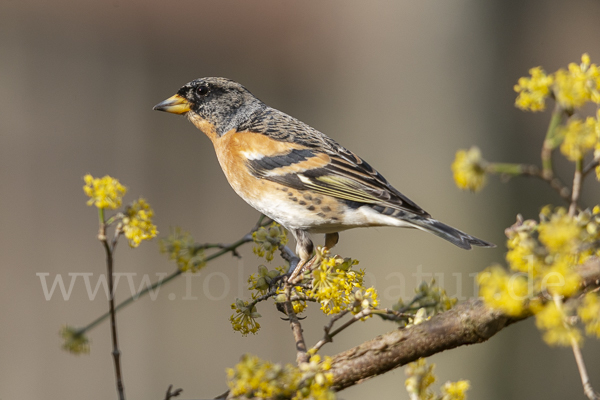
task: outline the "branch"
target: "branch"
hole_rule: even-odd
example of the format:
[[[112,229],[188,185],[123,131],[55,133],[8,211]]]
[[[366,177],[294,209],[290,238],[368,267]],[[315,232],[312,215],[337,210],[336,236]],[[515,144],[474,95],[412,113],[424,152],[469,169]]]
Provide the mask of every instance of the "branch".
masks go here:
[[[573,184],[572,196],[570,205],[569,210],[569,214],[572,218],[577,210],[577,204],[580,196],[582,180],[583,176],[582,172],[583,168],[583,158],[581,158],[576,161],[576,166],[574,175]]]
[[[111,329],[112,351],[115,373],[115,378],[118,396],[120,400],[124,400],[125,396],[122,371],[120,359],[121,353],[118,344],[118,338],[116,320],[116,314],[114,297],[115,297],[113,277],[114,257],[114,252],[118,243],[118,239],[122,232],[120,225],[116,229],[113,240],[109,243],[106,234],[106,225],[104,222],[104,209],[99,209],[100,225],[100,229],[98,237],[104,247],[106,254],[107,274],[108,278],[109,300],[109,309]]]
[[[271,221],[264,216],[261,216],[257,223],[252,229],[251,231],[235,242],[229,245],[224,245],[202,244],[198,246],[204,249],[204,246],[220,248],[220,250],[208,256],[203,261],[207,263],[227,253],[231,253],[235,256],[237,256],[237,249],[244,244],[253,241],[252,233],[262,226],[268,225]],[[115,312],[119,312],[123,308],[137,300],[157,288],[169,282],[183,273],[183,270],[177,269],[176,271],[142,290],[115,306]],[[110,312],[106,312],[87,325],[77,331],[79,335],[83,335],[94,328],[103,321],[110,316]]]
[[[334,356],[332,362],[333,384],[337,392],[341,390],[421,358],[461,346],[484,342],[509,325],[532,316],[528,314],[517,318],[508,316],[499,311],[487,308],[480,299],[470,299],[448,311],[433,317],[429,320],[417,325],[387,333]],[[586,288],[600,285],[600,260],[596,260],[581,267],[580,274],[583,279],[582,286]]]
[[[490,163],[486,168],[486,172],[495,174],[499,174],[502,176],[524,176],[538,178],[548,183],[552,189],[556,191],[561,198],[568,202],[571,202],[571,190],[563,183],[561,179],[554,175],[551,169],[549,170],[541,170],[537,165],[523,164],[497,163]]]
[[[308,362],[309,358],[304,338],[303,333],[302,327],[298,318],[296,314],[293,309],[293,306],[291,300],[291,287],[287,286],[286,291],[287,301],[283,304],[285,312],[289,319],[290,325],[294,338],[297,352],[297,356],[296,360],[298,365],[302,363]]]

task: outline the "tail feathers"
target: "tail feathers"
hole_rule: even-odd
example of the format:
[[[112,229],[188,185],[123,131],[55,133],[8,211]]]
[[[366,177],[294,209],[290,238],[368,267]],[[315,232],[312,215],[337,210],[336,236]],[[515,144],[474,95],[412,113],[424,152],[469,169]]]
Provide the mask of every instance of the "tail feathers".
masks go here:
[[[458,247],[469,250],[473,246],[477,246],[487,248],[493,248],[497,245],[477,238],[467,234],[461,231],[436,220],[429,218],[416,218],[411,220],[411,222],[415,228],[429,232],[450,242]]]

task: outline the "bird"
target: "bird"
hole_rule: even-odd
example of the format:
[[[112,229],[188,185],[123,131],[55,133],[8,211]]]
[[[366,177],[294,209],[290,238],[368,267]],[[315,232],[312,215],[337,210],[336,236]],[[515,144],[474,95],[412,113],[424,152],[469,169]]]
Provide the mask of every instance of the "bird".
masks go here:
[[[154,106],[154,110],[183,115],[211,140],[221,167],[232,189],[250,205],[288,230],[296,240],[296,252],[300,259],[294,273],[307,265],[315,249],[310,234],[325,234],[325,248],[330,249],[337,244],[340,232],[351,228],[387,226],[414,228],[431,233],[463,249],[469,249],[473,246],[492,248],[494,244],[477,238],[432,218],[430,214],[391,185],[382,175],[363,159],[316,129],[297,119],[262,102],[241,84],[229,79],[218,77],[207,77],[194,80],[184,85],[172,96]]]

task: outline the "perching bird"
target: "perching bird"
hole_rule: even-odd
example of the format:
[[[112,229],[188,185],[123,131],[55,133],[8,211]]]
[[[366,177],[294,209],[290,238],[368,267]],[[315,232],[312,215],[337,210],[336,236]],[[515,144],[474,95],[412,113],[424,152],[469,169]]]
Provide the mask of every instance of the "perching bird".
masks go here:
[[[326,233],[325,244],[329,249],[337,243],[340,231],[358,227],[389,226],[415,228],[432,233],[466,250],[472,246],[491,247],[495,245],[469,235],[434,219],[420,207],[397,190],[380,174],[365,161],[324,134],[302,122],[261,102],[239,83],[223,78],[210,77],[195,80],[184,85],[175,95],[156,105],[153,109],[178,114],[183,114],[212,141],[220,164],[228,181],[237,194],[254,208],[279,223],[292,233],[297,242],[296,250],[301,260],[299,265],[304,265],[312,257],[313,245],[309,233]]]

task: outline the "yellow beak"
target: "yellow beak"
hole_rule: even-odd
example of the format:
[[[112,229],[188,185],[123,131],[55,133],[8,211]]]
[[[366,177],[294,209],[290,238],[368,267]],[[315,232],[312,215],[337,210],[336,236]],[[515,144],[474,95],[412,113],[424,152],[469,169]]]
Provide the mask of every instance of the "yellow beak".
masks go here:
[[[154,106],[153,110],[163,111],[176,114],[183,114],[191,110],[191,106],[189,102],[183,97],[177,94],[169,98]]]

